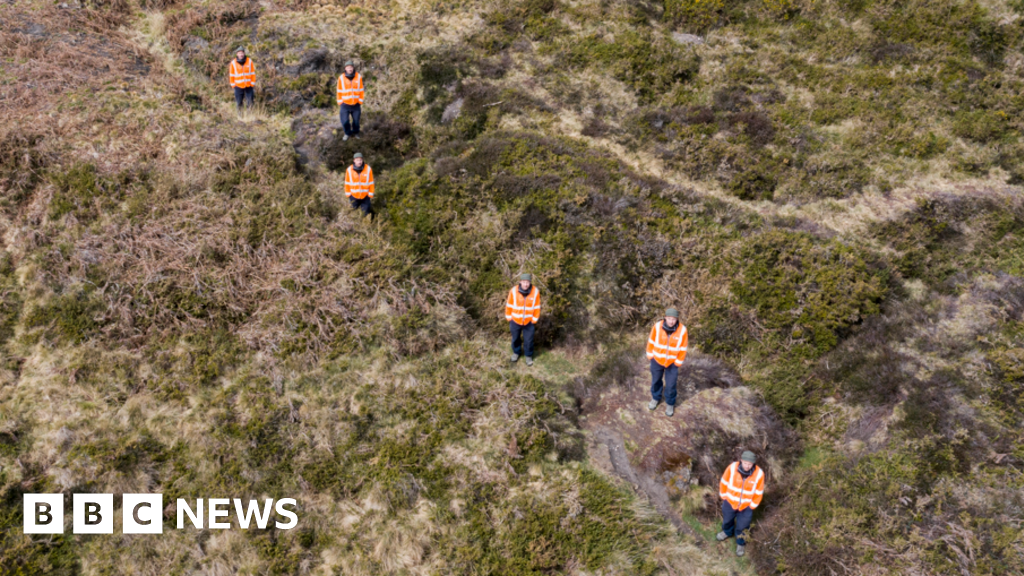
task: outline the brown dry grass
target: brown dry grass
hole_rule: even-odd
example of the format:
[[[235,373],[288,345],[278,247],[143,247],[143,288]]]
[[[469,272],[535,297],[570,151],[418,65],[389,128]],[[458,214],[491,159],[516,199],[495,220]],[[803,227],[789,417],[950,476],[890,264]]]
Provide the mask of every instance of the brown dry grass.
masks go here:
[[[17,122],[26,115],[50,110],[57,106],[68,93],[84,90],[99,90],[113,82],[125,83],[135,81],[148,72],[150,57],[113,30],[126,21],[124,10],[65,10],[52,5],[33,11],[4,4],[0,9],[5,25],[0,31],[0,56],[10,61],[3,71],[13,80],[6,85],[0,103],[0,110],[9,113],[17,109],[19,115],[9,117]]]

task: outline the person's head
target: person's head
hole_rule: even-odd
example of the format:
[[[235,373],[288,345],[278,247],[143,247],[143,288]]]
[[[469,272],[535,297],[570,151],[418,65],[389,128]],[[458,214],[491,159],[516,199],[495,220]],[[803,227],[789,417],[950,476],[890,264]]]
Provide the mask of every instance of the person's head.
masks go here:
[[[351,61],[347,61],[344,66],[344,68],[345,74],[350,76],[354,74],[355,69],[354,64],[355,63]]]
[[[242,47],[238,47],[236,51],[236,56],[237,60],[242,61],[244,61],[246,57],[246,53],[244,48]]]
[[[748,450],[743,452],[740,458],[740,466],[744,472],[751,470],[755,464],[756,460],[756,456],[753,452]]]
[[[353,158],[353,162],[354,166],[358,168],[362,166],[364,162],[362,153],[355,153]]]
[[[678,321],[679,314],[677,310],[673,308],[668,308],[665,313],[664,324],[668,327],[672,327],[676,325]]]
[[[528,273],[525,273],[520,275],[519,281],[519,285],[521,289],[525,290],[530,288],[532,281],[532,275]]]

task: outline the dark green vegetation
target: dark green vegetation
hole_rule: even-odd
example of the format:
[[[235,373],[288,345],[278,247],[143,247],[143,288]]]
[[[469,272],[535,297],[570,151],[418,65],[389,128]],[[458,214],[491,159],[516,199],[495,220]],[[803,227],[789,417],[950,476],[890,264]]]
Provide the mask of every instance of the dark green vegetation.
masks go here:
[[[0,263],[0,535],[0,574],[80,573],[83,563],[125,573],[256,572],[526,574],[679,572],[858,573],[1012,574],[1024,571],[1021,468],[1024,463],[1024,208],[1021,203],[1021,26],[1012,6],[952,0],[835,2],[653,2],[512,0],[345,4],[114,3],[109,13],[84,9],[79,33],[114,32],[143,8],[151,13],[134,25],[153,47],[167,45],[184,73],[139,81],[157,91],[95,92],[69,94],[61,114],[86,116],[84,144],[52,127],[17,125],[0,137],[0,185],[5,247]],[[700,551],[641,510],[634,494],[601,472],[587,452],[576,379],[599,378],[609,349],[638,355],[651,320],[668,304],[683,309],[693,348],[734,368],[810,449],[803,460],[775,445],[754,447],[779,456],[746,566]],[[45,490],[163,491],[168,502],[177,497],[300,497],[301,530],[235,532],[229,538],[176,530],[162,540],[20,537],[20,493]],[[531,270],[545,297],[537,368],[508,368],[502,305],[512,277]],[[362,140],[342,141],[335,131],[334,76],[347,58],[357,58],[370,87]],[[239,122],[224,108],[226,54],[242,42],[257,60],[264,114]],[[372,226],[350,215],[338,178],[355,150],[365,153],[376,172],[378,220]],[[23,36],[4,35],[0,55],[12,62],[30,61]],[[711,504],[685,520],[708,530],[714,520]],[[136,112],[145,120],[139,133],[116,123]],[[710,34],[701,45],[672,38],[678,32]]]
[[[5,486],[0,507],[0,544],[3,550],[0,567],[4,575],[19,576],[27,576],[37,574],[52,574],[62,576],[69,576],[80,573],[81,565],[72,540],[67,536],[56,535],[48,539],[31,540],[21,535],[22,525],[22,494],[44,492],[46,487],[35,484],[29,490],[19,489],[14,486]],[[65,504],[70,507],[70,499]]]
[[[860,556],[889,558],[903,566],[923,564],[942,574],[963,564],[958,551],[974,549],[976,573],[1012,573],[1018,570],[1020,557],[1010,515],[1023,504],[1021,475],[1010,465],[1021,457],[1020,357],[1024,286],[1019,278],[986,276],[962,287],[957,296],[893,303],[818,365],[815,373],[827,390],[864,410],[848,427],[846,436],[859,444],[861,453],[852,459],[835,453],[811,468],[794,485],[782,514],[768,521],[767,531],[782,530],[787,523],[800,522],[807,537],[783,542],[777,546],[781,567],[792,573],[818,573],[807,566],[823,561],[823,551],[842,561]],[[895,414],[887,435],[877,435],[889,413]],[[964,356],[967,350],[984,355],[980,364]],[[875,548],[874,542],[886,542],[887,551]]]

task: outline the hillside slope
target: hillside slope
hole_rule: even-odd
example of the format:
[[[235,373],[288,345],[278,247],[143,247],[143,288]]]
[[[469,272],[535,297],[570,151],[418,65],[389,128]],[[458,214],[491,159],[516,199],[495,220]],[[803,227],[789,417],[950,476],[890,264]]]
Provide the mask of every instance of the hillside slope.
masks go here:
[[[1024,572],[1024,200],[1021,196],[1022,6],[998,0],[828,1],[429,0],[276,2],[90,0],[83,3],[22,2],[0,6],[0,221],[4,251],[0,260],[0,574],[1008,574]],[[21,534],[21,494],[42,492],[162,492],[168,529],[161,535],[32,537]],[[715,541],[718,474],[746,448],[759,452],[769,480],[745,559]],[[174,530],[174,498],[297,498],[301,508],[297,530]],[[648,413],[643,345],[650,325],[666,306],[678,307],[691,334],[678,414]],[[532,271],[545,298],[535,367],[509,365],[503,297],[520,271]],[[368,82],[362,139],[343,141],[333,96],[338,70],[354,59]],[[352,214],[342,192],[343,171],[358,150],[376,172],[378,217],[372,224]],[[237,118],[226,81],[227,61],[241,43],[258,64],[257,111]]]

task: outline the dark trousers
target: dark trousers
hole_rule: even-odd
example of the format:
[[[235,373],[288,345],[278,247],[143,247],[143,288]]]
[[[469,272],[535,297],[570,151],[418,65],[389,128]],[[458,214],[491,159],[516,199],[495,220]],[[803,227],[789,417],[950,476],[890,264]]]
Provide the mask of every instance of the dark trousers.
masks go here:
[[[745,545],[745,540],[742,535],[750,526],[752,519],[753,510],[749,507],[741,511],[735,510],[727,500],[722,500],[722,510],[723,518],[722,531],[729,537],[736,536],[736,541],[738,545]]]
[[[534,353],[534,345],[535,323],[530,323],[524,326],[510,320],[510,326],[512,338],[512,349],[515,354],[532,358]]]
[[[254,87],[242,88],[235,87],[234,92],[237,108],[241,109],[244,100],[247,107],[252,108],[254,101]]]
[[[674,406],[677,398],[677,389],[678,367],[674,363],[668,367],[662,366],[652,359],[650,362],[650,369],[652,377],[651,394],[653,400],[658,401],[662,400],[662,393],[664,387],[665,401],[667,405]],[[664,377],[664,386],[662,381]]]
[[[349,136],[359,135],[360,131],[360,125],[361,105],[357,104],[353,105],[341,104],[340,109],[340,118],[345,134]],[[351,123],[349,118],[351,115]]]
[[[361,209],[364,215],[373,215],[374,213],[372,206],[371,198],[368,196],[362,199],[358,199],[354,197],[349,197],[350,202],[352,209]]]

